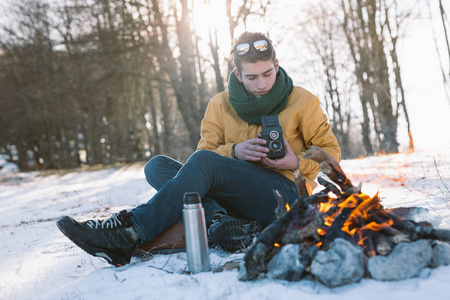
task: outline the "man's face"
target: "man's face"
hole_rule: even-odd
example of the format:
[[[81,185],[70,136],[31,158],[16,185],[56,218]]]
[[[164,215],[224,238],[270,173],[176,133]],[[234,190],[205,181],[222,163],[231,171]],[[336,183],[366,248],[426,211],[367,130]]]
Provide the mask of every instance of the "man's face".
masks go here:
[[[235,67],[234,72],[239,81],[242,82],[247,92],[254,96],[258,98],[269,92],[273,86],[276,80],[276,75],[278,71],[279,63],[278,59],[276,59],[275,62],[270,61],[259,61],[255,63],[243,62],[242,65],[242,69],[240,73]]]

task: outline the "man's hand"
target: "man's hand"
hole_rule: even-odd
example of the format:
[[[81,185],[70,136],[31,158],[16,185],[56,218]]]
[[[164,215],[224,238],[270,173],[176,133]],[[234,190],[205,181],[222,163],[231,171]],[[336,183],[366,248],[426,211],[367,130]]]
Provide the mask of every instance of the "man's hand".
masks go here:
[[[284,157],[277,159],[270,159],[266,157],[261,160],[264,165],[273,169],[279,169],[294,170],[298,167],[299,163],[299,159],[298,158],[293,152],[290,146],[286,140],[284,140],[286,154]]]
[[[268,147],[260,146],[267,143],[265,139],[256,138],[250,139],[235,145],[235,155],[237,159],[247,161],[260,161],[267,158],[267,154],[269,151]]]

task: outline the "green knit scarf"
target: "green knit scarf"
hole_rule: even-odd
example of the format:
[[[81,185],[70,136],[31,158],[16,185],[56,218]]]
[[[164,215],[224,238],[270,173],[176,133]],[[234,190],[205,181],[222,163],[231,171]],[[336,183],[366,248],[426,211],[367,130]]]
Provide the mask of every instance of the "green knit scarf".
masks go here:
[[[276,77],[276,81],[270,92],[258,98],[247,93],[242,83],[237,78],[233,72],[230,74],[228,86],[229,100],[241,119],[251,124],[261,125],[261,116],[274,115],[282,111],[288,101],[288,97],[293,89],[293,82],[284,69],[280,67]]]

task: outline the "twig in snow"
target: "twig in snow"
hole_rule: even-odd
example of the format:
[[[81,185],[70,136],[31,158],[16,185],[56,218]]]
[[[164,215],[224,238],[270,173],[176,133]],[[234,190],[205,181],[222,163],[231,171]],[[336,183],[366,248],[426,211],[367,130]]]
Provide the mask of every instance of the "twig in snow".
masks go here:
[[[173,271],[169,271],[164,269],[166,267],[170,260],[172,256],[173,255],[169,255],[169,256],[165,264],[161,267],[157,267],[149,265],[148,267],[160,270],[170,274],[174,274],[174,272]]]
[[[439,178],[443,185],[446,189],[449,194],[450,194],[450,190],[446,183],[443,180],[440,174],[437,163],[435,158],[433,157],[434,162],[437,173]]]

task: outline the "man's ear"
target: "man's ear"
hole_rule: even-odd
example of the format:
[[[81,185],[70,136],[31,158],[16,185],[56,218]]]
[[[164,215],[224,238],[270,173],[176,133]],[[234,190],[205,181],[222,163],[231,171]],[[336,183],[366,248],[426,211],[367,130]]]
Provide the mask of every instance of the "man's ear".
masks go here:
[[[278,72],[279,66],[279,61],[277,58],[274,63],[274,65],[276,72]]]
[[[241,83],[242,81],[241,75],[239,71],[239,70],[235,67],[233,70],[234,73],[237,78]]]

